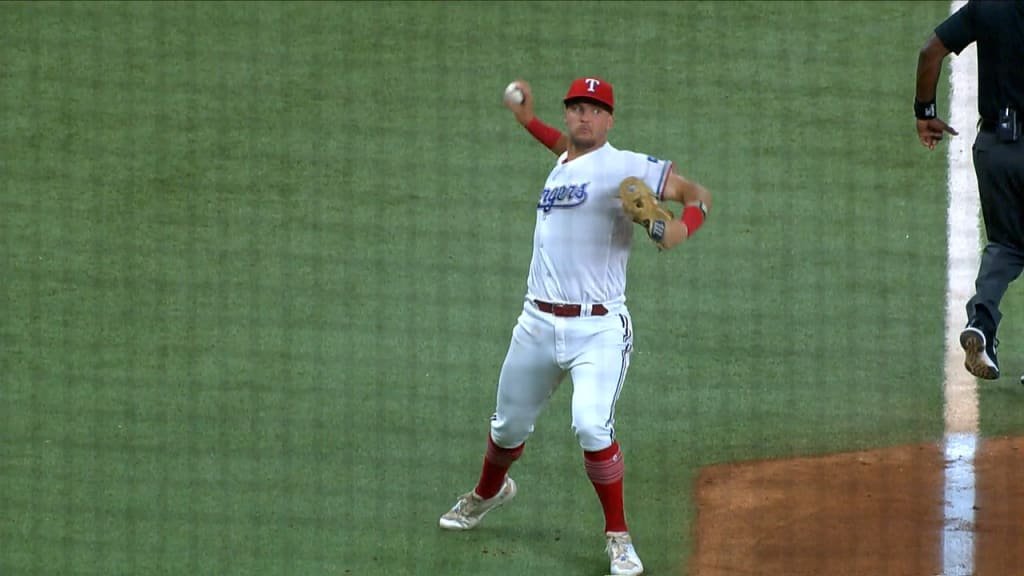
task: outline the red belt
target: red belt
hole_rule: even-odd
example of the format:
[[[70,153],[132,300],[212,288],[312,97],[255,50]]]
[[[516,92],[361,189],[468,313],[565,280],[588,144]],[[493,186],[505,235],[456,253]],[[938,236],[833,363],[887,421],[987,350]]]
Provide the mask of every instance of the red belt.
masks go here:
[[[578,317],[582,315],[584,306],[577,304],[556,304],[535,300],[533,301],[541,311],[552,314],[559,317]],[[594,304],[591,308],[591,316],[602,316],[608,313],[607,308],[601,304]]]

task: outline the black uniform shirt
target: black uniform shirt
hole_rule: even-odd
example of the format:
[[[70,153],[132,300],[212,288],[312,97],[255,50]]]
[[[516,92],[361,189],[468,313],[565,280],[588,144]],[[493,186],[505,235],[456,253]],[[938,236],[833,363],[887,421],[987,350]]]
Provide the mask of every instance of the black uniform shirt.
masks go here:
[[[1001,1],[985,1],[971,0],[939,25],[935,30],[935,34],[950,51],[958,54],[971,43],[976,41],[978,46],[978,112],[985,121],[997,121],[999,108],[1010,106],[1017,110],[1019,119],[1024,117],[1024,1],[1017,0]]]

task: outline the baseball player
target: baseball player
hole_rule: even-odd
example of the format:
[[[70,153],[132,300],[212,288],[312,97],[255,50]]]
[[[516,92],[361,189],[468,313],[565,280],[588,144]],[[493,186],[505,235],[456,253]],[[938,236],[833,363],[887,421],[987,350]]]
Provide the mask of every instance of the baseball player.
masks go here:
[[[639,575],[644,569],[628,531],[623,504],[624,459],[614,429],[614,411],[627,373],[634,334],[625,296],[626,270],[631,247],[633,222],[641,223],[660,250],[670,249],[692,236],[703,224],[712,200],[707,190],[675,173],[672,163],[644,154],[616,149],[606,140],[614,122],[613,86],[597,76],[573,80],[564,99],[564,119],[567,135],[535,118],[529,84],[518,80],[522,101],[505,100],[519,123],[558,157],[538,197],[532,258],[523,309],[513,330],[511,342],[499,375],[496,403],[480,476],[475,489],[463,495],[440,519],[441,529],[470,530],[490,511],[510,501],[516,495],[517,485],[506,473],[520,455],[538,417],[566,374],[572,378],[572,426],[583,452],[584,467],[604,511],[606,546],[613,575]],[[658,204],[659,200],[685,204],[680,220]]]

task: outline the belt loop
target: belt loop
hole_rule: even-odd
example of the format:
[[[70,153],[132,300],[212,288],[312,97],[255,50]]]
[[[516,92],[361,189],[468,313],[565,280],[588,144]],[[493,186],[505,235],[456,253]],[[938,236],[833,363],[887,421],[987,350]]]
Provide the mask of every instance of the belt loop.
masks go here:
[[[581,307],[581,316],[588,317],[592,315],[592,304],[583,304]]]

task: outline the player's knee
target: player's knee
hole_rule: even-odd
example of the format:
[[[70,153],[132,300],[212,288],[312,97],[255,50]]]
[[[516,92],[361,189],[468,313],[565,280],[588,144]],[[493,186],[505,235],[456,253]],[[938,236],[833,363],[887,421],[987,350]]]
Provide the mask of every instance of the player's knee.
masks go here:
[[[602,450],[610,446],[614,439],[614,433],[611,425],[601,421],[595,421],[591,422],[574,422],[573,428],[582,449],[586,451],[597,451]]]
[[[513,448],[522,445],[527,439],[530,433],[530,426],[512,423],[506,421],[502,422],[496,420],[491,422],[491,438],[496,445],[503,448]]]

